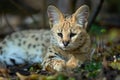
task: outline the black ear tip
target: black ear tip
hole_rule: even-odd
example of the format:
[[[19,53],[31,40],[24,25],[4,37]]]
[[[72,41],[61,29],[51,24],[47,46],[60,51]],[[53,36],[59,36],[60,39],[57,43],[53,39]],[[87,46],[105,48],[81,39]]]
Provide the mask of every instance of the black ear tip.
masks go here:
[[[89,6],[85,4],[81,6],[87,7]]]
[[[52,4],[51,6],[50,4],[47,9],[48,11],[53,8]]]
[[[49,5],[48,8],[55,7],[53,5]]]
[[[89,6],[87,5],[82,5],[81,8],[89,11]]]
[[[57,8],[55,6],[51,5],[49,5],[48,8],[49,9]]]

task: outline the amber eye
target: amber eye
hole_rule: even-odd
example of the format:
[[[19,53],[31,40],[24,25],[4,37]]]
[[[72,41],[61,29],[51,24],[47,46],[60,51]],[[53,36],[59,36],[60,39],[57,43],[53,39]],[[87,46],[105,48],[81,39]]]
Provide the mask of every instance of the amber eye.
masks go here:
[[[63,38],[61,37],[63,37],[62,33],[57,33],[59,37]]]
[[[77,34],[75,33],[70,33],[70,38],[75,36]]]

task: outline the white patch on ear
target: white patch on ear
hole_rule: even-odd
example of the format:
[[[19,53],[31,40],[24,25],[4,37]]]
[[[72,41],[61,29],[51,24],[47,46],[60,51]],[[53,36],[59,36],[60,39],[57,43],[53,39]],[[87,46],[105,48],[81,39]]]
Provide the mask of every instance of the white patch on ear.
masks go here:
[[[89,12],[89,7],[86,5],[84,5],[79,8],[77,10],[73,16],[75,17],[76,22],[80,25],[82,26],[80,27],[84,27],[85,26],[86,28],[86,24],[88,20]]]
[[[62,13],[54,6],[50,5],[50,7],[49,5],[47,10],[49,21],[50,21],[50,25],[52,25],[52,26],[58,23],[59,23],[59,22],[63,17]]]

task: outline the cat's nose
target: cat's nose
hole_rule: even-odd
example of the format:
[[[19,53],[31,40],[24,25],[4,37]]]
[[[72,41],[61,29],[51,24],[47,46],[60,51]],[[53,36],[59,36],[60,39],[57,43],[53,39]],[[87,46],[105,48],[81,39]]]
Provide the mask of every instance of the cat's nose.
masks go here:
[[[65,47],[68,46],[69,42],[70,41],[63,41],[63,43]]]

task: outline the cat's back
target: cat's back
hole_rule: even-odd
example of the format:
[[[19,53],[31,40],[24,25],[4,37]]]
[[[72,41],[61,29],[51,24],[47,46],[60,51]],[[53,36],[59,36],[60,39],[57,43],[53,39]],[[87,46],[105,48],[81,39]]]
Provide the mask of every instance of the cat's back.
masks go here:
[[[42,60],[42,56],[44,56],[47,48],[49,46],[50,38],[50,31],[48,30],[27,30],[23,31],[15,32],[12,34],[7,36],[0,44],[0,51],[1,55],[0,56],[0,61],[2,58],[2,61],[6,62],[8,64],[13,65],[15,63],[19,64],[22,63],[27,62],[27,61],[31,63],[37,62],[41,62]]]

